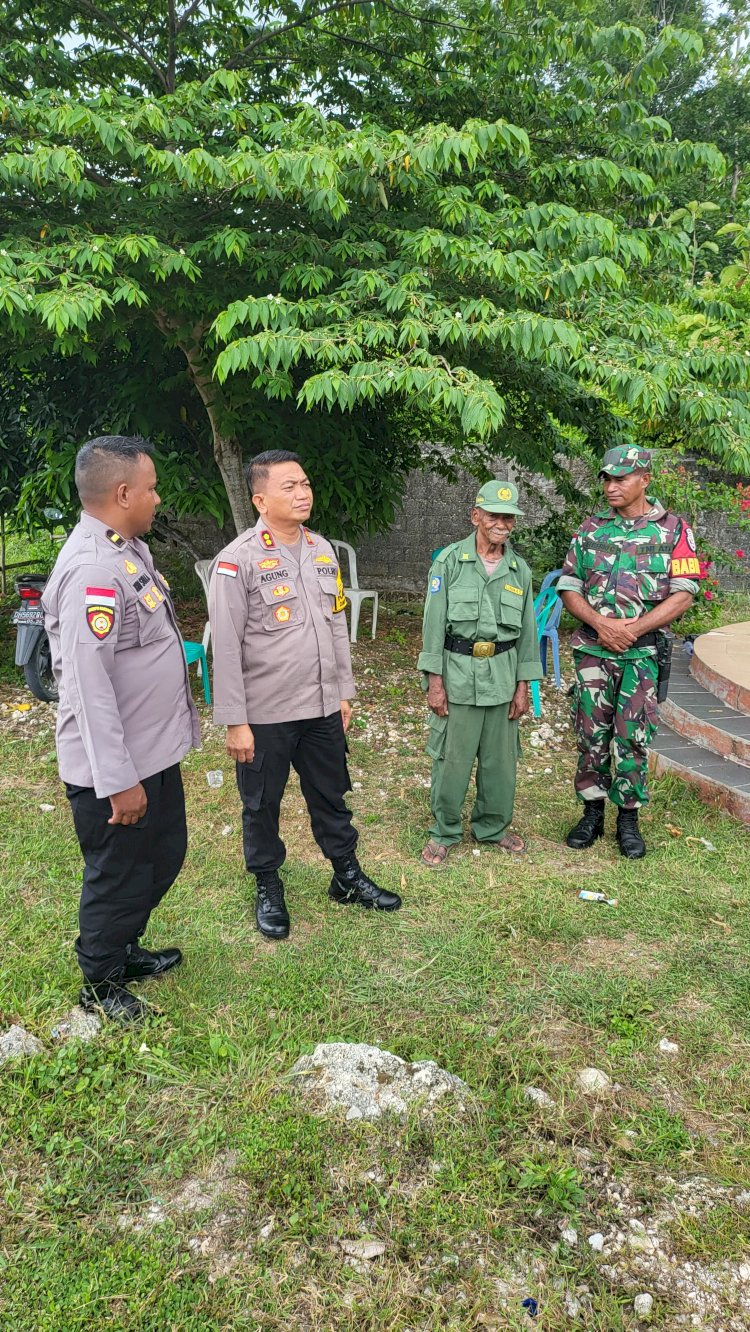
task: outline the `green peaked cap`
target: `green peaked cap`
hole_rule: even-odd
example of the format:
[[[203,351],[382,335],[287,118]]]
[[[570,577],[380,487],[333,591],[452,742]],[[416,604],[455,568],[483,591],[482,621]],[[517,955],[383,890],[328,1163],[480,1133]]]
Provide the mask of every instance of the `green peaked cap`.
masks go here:
[[[490,513],[520,515],[524,513],[518,506],[518,487],[510,481],[494,480],[486,483],[481,487],[474,502],[474,506]]]

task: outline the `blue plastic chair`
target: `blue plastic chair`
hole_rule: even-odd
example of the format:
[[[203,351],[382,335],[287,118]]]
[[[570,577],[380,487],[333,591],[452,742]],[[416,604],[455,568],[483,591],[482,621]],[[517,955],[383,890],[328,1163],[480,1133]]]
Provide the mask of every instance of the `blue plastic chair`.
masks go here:
[[[563,607],[554,587],[563,570],[557,569],[547,574],[544,578],[534,603],[541,662],[545,676],[547,672],[547,647],[551,642],[554,674],[557,688],[561,688],[561,678],[559,652],[559,637],[558,628]],[[531,686],[533,710],[535,718],[542,717],[541,694],[539,681],[533,681]]]
[[[540,647],[541,662],[545,676],[547,672],[547,647],[551,643],[553,660],[553,669],[557,688],[561,688],[561,680],[558,627],[560,622],[563,606],[556,590],[556,582],[563,570],[558,569],[545,576],[535,602],[535,611]]]
[[[211,705],[211,695],[206,653],[203,643],[183,640],[183,646],[188,666],[198,661],[199,675],[202,680],[204,696],[206,704]]]

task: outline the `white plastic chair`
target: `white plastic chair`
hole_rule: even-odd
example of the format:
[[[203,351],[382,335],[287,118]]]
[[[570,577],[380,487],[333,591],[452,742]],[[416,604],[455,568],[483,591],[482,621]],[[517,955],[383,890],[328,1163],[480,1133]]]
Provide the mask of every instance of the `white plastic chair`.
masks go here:
[[[194,568],[196,573],[199,578],[204,591],[207,605],[208,605],[209,585],[209,572],[214,562],[213,558],[195,561]],[[202,640],[202,647],[206,653],[210,640],[210,622],[207,618],[204,628]],[[199,677],[203,673],[200,661],[198,664],[198,673]]]
[[[332,540],[331,544],[337,552],[340,561],[341,557],[340,552],[345,551],[348,561],[349,585],[344,588],[345,594],[350,603],[351,612],[350,625],[350,638],[352,643],[356,643],[362,602],[368,598],[373,598],[372,627],[372,639],[376,636],[379,596],[378,592],[372,589],[366,590],[359,587],[357,572],[356,554],[352,546],[342,541]]]

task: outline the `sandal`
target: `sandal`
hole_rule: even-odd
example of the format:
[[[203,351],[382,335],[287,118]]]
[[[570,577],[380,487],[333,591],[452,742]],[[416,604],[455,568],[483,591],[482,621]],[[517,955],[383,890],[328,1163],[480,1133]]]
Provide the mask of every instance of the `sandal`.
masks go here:
[[[446,862],[449,854],[450,848],[437,843],[434,839],[430,839],[423,849],[420,858],[422,862],[426,867],[437,870],[444,868]]]
[[[520,854],[524,854],[527,850],[525,842],[520,836],[514,833],[508,832],[502,838],[495,840],[481,841],[472,835],[472,839],[476,845],[480,846],[496,847],[507,853]]]

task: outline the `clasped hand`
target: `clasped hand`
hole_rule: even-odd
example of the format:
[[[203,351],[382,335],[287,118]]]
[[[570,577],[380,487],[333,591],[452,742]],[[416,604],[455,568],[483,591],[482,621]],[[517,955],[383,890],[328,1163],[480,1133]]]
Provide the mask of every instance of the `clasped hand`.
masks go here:
[[[633,646],[639,636],[638,619],[627,620],[622,618],[599,616],[595,627],[600,644],[611,651],[622,652]]]

